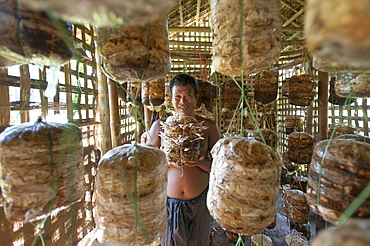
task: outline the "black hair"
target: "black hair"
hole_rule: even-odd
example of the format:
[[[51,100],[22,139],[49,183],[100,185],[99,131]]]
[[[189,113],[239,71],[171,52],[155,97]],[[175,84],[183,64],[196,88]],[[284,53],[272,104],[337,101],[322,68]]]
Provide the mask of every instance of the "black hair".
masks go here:
[[[199,95],[198,94],[198,83],[196,79],[192,76],[188,74],[178,74],[180,75],[176,75],[170,82],[170,94],[172,97],[172,88],[175,86],[182,86],[191,85],[194,90],[195,96]]]

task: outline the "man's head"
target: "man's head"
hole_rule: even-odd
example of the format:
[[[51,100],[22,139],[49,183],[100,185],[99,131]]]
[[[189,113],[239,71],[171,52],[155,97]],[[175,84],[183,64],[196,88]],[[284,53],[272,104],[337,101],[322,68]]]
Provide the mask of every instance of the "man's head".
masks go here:
[[[175,86],[182,86],[191,85],[194,91],[196,97],[197,95],[198,97],[198,83],[196,79],[192,76],[188,74],[178,74],[180,75],[176,75],[170,82],[170,92],[172,97],[172,88]]]
[[[193,76],[186,74],[181,74],[176,76],[171,80],[170,84],[170,88],[172,103],[176,112],[181,115],[188,116],[195,116],[195,111],[197,99],[198,91],[198,85],[197,81]]]

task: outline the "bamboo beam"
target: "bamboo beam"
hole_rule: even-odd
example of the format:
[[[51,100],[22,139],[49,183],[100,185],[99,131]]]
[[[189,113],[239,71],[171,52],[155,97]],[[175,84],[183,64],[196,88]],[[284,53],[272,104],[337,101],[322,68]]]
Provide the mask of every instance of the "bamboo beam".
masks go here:
[[[120,144],[119,137],[120,139],[120,133],[121,125],[119,111],[118,97],[117,88],[117,84],[115,81],[109,80],[108,84],[109,86],[109,101],[110,117],[111,121],[110,126],[111,124],[112,148],[119,146]]]
[[[274,69],[276,70],[277,69],[281,70],[286,69],[288,69],[299,64],[303,63],[304,59],[305,58],[299,58],[295,60],[294,60],[291,62],[284,64],[278,64]],[[309,60],[310,62],[310,57]],[[307,60],[306,62],[308,62]]]
[[[300,16],[304,13],[305,8],[302,8],[297,12],[288,20],[282,25],[282,27],[286,27],[287,26]]]
[[[295,13],[299,12],[294,8],[292,7],[294,6],[292,6],[288,3],[282,0],[280,0],[280,4],[289,9]]]
[[[168,32],[204,32],[208,33],[211,32],[211,28],[209,27],[197,27],[191,26],[189,27],[168,27]]]
[[[209,27],[201,27],[195,26],[181,27],[175,26],[177,27],[168,27],[168,32],[195,32],[204,33],[208,33],[212,32],[212,29]],[[282,27],[281,31],[284,32],[302,32],[304,31],[303,27],[291,27],[285,26],[287,27]]]
[[[171,52],[171,58],[174,59],[180,59],[184,61],[191,62],[192,62],[192,58],[187,56],[188,55],[173,54]],[[174,61],[172,61],[172,64],[174,64]],[[183,65],[183,62],[182,63]]]
[[[290,40],[282,41],[281,44],[282,46],[295,45],[301,45],[303,46],[305,42],[305,40],[300,40],[294,39],[296,40]]]
[[[179,66],[184,65],[185,61],[187,64],[187,65],[191,64],[196,65],[208,65],[212,64],[212,60],[210,59],[205,59],[200,61],[195,59],[194,60],[188,59],[183,59],[184,61],[172,61],[172,66],[177,65]]]
[[[183,50],[173,50],[172,49],[171,54],[184,54],[201,55],[211,55],[211,51],[210,50],[208,51],[193,49],[185,49]]]
[[[199,23],[200,13],[201,4],[201,0],[197,0],[197,4],[196,19],[196,24],[198,27]]]
[[[304,30],[304,28],[302,27],[291,27],[285,26],[287,27],[282,27],[281,30],[283,32],[303,32]]]
[[[190,41],[186,41],[170,40],[169,43],[170,45],[189,46],[196,46],[194,47],[205,46],[210,47],[212,46],[212,42],[204,42]],[[294,45],[304,45],[305,41],[306,40],[292,39],[294,40],[289,40],[281,41],[281,45],[283,46]]]
[[[183,25],[184,23],[183,16],[183,12],[182,1],[180,0],[178,0],[179,10],[180,21],[180,25]]]
[[[302,55],[306,53],[307,51],[307,49],[305,48],[303,48],[298,50],[287,52],[282,52],[280,55],[280,57],[285,56],[291,56],[299,54],[303,54]]]
[[[329,89],[328,91],[329,78],[328,73],[319,71],[318,74],[318,78],[319,82],[318,87],[318,130],[317,141],[319,141],[327,139],[328,121],[328,99]]]
[[[281,58],[279,60],[280,62],[285,61],[290,61],[298,59],[303,57],[301,56],[303,55],[295,55],[297,56],[292,57],[294,56]]]
[[[205,42],[189,41],[183,41],[173,40],[169,40],[169,45],[173,45],[186,46],[197,46],[195,47],[204,46],[210,47],[212,46],[212,42]]]

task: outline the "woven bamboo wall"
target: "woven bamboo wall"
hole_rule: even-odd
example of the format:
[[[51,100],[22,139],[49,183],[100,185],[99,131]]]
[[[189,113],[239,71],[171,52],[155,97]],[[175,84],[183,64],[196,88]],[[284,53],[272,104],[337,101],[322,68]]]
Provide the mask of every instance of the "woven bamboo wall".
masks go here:
[[[51,100],[43,96],[50,74],[50,67],[37,67],[33,65],[18,65],[0,70],[0,125],[5,126],[37,120],[40,115],[48,120],[67,120],[76,124],[81,128],[84,147],[85,184],[86,190],[84,197],[80,201],[52,216],[46,220],[35,223],[11,223],[6,220],[3,209],[0,202],[0,244],[5,246],[16,245],[76,245],[96,226],[92,216],[93,202],[92,194],[94,187],[94,182],[97,166],[101,156],[101,132],[99,112],[96,53],[94,31],[92,27],[86,26],[73,26],[73,32],[76,42],[80,43],[86,54],[84,58],[79,60],[73,60],[69,63],[62,66],[59,73],[59,84],[55,97]],[[127,105],[120,100],[119,108],[121,117],[120,129],[122,136],[121,142],[127,142],[133,139],[132,120],[127,109]]]

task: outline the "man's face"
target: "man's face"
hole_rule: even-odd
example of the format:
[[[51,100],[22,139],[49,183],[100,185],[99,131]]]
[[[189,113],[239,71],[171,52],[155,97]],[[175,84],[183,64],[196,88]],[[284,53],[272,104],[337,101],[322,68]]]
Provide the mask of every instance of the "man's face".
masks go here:
[[[196,98],[194,90],[191,85],[188,85],[184,86],[174,86],[172,89],[172,103],[176,112],[179,114],[183,116],[194,116],[197,98]]]

